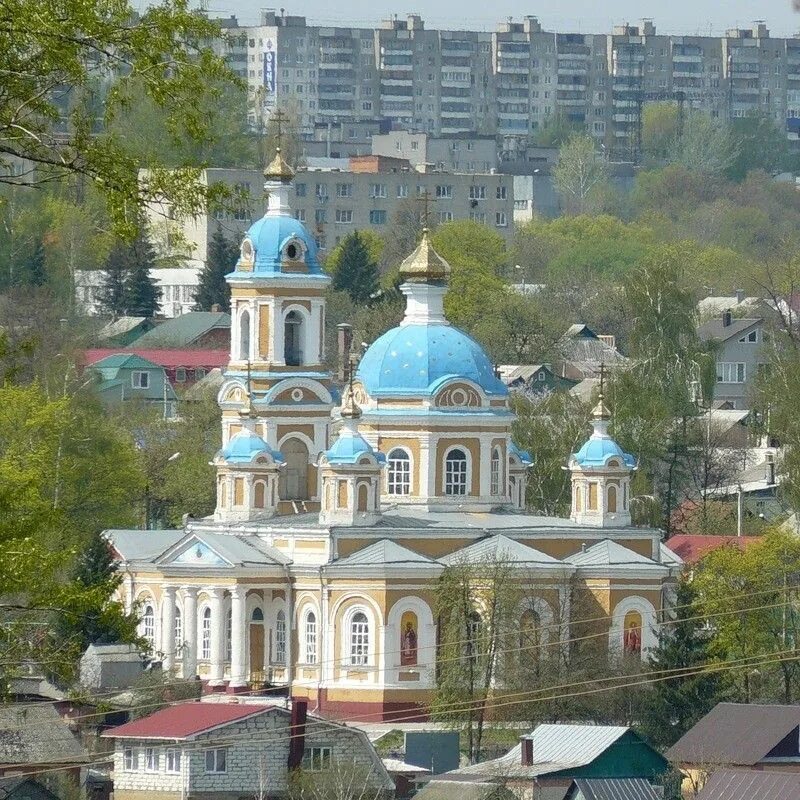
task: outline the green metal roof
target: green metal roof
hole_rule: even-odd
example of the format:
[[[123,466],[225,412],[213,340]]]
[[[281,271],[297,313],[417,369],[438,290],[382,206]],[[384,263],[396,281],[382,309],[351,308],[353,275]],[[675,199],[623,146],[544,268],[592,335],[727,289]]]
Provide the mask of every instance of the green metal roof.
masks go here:
[[[230,328],[231,319],[229,314],[222,312],[190,312],[166,321],[160,324],[137,339],[135,344],[137,348],[157,347],[185,347],[194,344],[199,337],[211,330],[219,328]]]

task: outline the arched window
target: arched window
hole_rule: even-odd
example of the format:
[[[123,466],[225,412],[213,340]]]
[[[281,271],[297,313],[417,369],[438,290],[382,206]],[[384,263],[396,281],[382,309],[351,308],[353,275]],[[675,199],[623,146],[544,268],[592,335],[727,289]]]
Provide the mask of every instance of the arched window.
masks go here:
[[[576,484],[574,488],[574,507],[576,512],[582,512],[582,487],[580,484]]]
[[[388,453],[387,488],[388,495],[406,495],[410,494],[411,482],[411,462],[410,457],[407,452],[399,448],[395,448]]]
[[[229,608],[226,614],[225,621],[225,660],[229,661],[231,659],[232,645],[232,609]]]
[[[308,470],[309,456],[308,449],[303,441],[297,438],[290,438],[283,443],[280,448],[285,460],[284,468],[281,472],[280,479],[280,494],[282,500],[305,500],[309,498],[308,487]]]
[[[211,620],[212,616],[210,608],[206,607],[203,612],[202,618],[201,635],[201,651],[200,656],[202,660],[210,660],[211,656]]]
[[[317,621],[314,611],[309,611],[305,618],[305,660],[307,664],[317,664]]]
[[[251,615],[251,622],[264,622],[264,615],[262,609],[258,607],[255,607]]]
[[[491,460],[490,483],[490,494],[494,496],[501,494],[501,464],[500,449],[495,447],[492,452]]]
[[[183,646],[183,630],[182,613],[180,608],[176,606],[175,611],[174,641],[176,653],[180,653]]]
[[[151,647],[155,644],[155,618],[154,607],[149,602],[143,609],[141,624],[141,634]]]
[[[226,478],[222,477],[220,480],[220,507],[223,509],[227,507],[228,500],[227,499],[227,483]]]
[[[474,611],[468,615],[466,622],[465,655],[471,659],[476,657],[480,648],[480,642],[482,634],[482,621],[480,615]]]
[[[276,617],[275,642],[275,661],[278,663],[285,663],[286,659],[286,627],[285,614],[283,610],[278,610]]]
[[[295,310],[291,310],[286,316],[284,323],[284,360],[286,365],[291,366],[298,366],[303,364],[303,319],[300,313]]]
[[[453,448],[447,455],[445,463],[445,494],[451,496],[461,496],[467,494],[468,461],[466,453],[461,448]]]
[[[357,510],[360,512],[366,512],[368,509],[368,496],[369,492],[367,484],[363,483],[358,486],[357,501]]]
[[[623,649],[626,654],[641,656],[642,648],[642,615],[637,611],[629,611],[625,614],[623,626]]]
[[[613,485],[609,485],[607,492],[607,511],[610,513],[617,513],[617,488]]]
[[[240,314],[239,319],[239,360],[245,361],[250,360],[250,312],[245,308]]]
[[[265,508],[265,493],[266,489],[264,481],[259,481],[254,484],[254,508]]]
[[[530,659],[538,656],[538,646],[540,643],[540,622],[538,614],[533,609],[527,609],[521,614],[519,635],[520,639],[520,647],[523,659]]]
[[[412,611],[406,611],[402,614],[400,628],[400,666],[416,665],[418,657],[418,619],[416,614]]]
[[[588,485],[588,510],[595,511],[598,509],[598,486],[597,482],[590,482]]]
[[[356,666],[363,666],[368,663],[369,647],[369,625],[367,617],[363,612],[358,612],[353,615],[350,625],[350,664]]]

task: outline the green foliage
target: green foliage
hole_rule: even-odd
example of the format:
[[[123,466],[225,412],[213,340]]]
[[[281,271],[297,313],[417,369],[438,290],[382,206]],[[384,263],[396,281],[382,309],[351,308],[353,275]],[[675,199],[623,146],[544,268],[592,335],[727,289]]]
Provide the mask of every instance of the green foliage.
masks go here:
[[[158,309],[161,290],[150,277],[149,272],[155,265],[155,255],[144,228],[140,227],[132,243],[119,241],[113,246],[105,266],[106,274],[99,300],[102,310],[113,317],[127,315],[153,317]]]
[[[680,165],[690,172],[712,175],[722,175],[735,164],[739,151],[739,146],[727,124],[702,112],[693,110],[686,115],[681,135],[674,139],[668,153],[668,157],[671,162]]]
[[[598,156],[594,140],[585,133],[575,133],[560,148],[558,162],[552,171],[553,185],[558,194],[567,213],[574,214],[581,214],[600,211],[602,207],[603,192],[607,187],[608,171],[606,163]]]
[[[655,161],[662,161],[666,159],[673,143],[680,133],[680,113],[678,104],[672,101],[645,104],[642,113],[642,148],[646,157]]]
[[[785,131],[778,126],[769,114],[754,112],[744,117],[734,119],[732,123],[732,134],[737,146],[735,158],[726,170],[726,174],[731,180],[742,181],[750,171],[761,170],[771,174],[791,167],[789,144]]]
[[[359,231],[354,231],[343,239],[336,251],[328,261],[327,266],[333,275],[332,290],[347,292],[354,304],[361,306],[369,305],[373,301],[378,290],[378,267],[370,252],[365,239]]]
[[[573,135],[580,132],[583,126],[570,120],[565,114],[557,113],[546,118],[544,122],[533,137],[533,143],[538,146],[556,148],[563,146]]]
[[[209,243],[207,260],[200,275],[199,284],[194,298],[197,310],[204,311],[210,311],[214,305],[218,305],[222,311],[230,311],[230,287],[225,279],[226,275],[234,270],[239,256],[239,248],[235,242],[227,238],[218,225]]]

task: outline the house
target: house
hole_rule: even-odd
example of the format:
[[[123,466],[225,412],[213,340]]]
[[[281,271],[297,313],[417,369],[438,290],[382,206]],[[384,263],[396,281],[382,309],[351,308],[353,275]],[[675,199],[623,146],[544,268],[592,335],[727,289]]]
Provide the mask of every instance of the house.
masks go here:
[[[164,368],[168,381],[177,389],[191,386],[206,377],[211,371],[227,364],[228,351],[223,349],[188,348],[174,349],[148,348],[133,347],[129,352]],[[86,351],[84,358],[86,363],[91,364],[120,351],[109,349],[92,349]]]
[[[143,674],[145,663],[135,646],[130,644],[90,644],[81,658],[79,668],[80,686],[92,690],[113,688],[118,689],[130,687]]]
[[[696,332],[701,342],[716,342],[716,384],[714,392],[714,403],[723,403],[734,409],[746,409],[750,407],[750,396],[754,389],[756,377],[766,362],[762,349],[765,333],[764,317],[744,318],[734,318],[730,310],[726,310],[717,318],[700,325]]]
[[[162,408],[165,419],[175,417],[177,397],[163,367],[132,353],[121,352],[106,357],[86,367],[98,376],[96,390],[101,400],[105,405],[114,406],[121,402],[136,400]]]
[[[438,780],[434,779],[430,781],[414,795],[415,800],[516,800],[514,793],[507,788],[502,783],[489,781],[480,781]]]
[[[536,394],[557,391],[568,391],[580,381],[556,375],[548,364],[535,364],[533,365],[500,365],[497,369],[501,380],[510,388],[518,391],[522,390]]]
[[[136,343],[136,349],[150,349],[157,348],[186,349],[190,348],[207,349],[229,349],[231,320],[228,313],[213,311],[209,312],[191,311],[173,319],[167,320],[138,339]]]
[[[500,781],[520,798],[536,797],[534,789],[548,789],[548,797],[555,798],[558,790],[562,792],[558,800],[565,797],[575,779],[584,778],[638,778],[654,784],[659,783],[670,768],[667,759],[629,727],[570,724],[541,724],[531,733],[521,737],[520,743],[505,755],[497,759],[461,768],[442,775],[439,779]]]
[[[47,786],[32,778],[28,777],[9,777],[5,778],[0,778],[0,796],[5,800],[61,800],[58,794],[50,790]]]
[[[800,769],[800,705],[774,705],[719,703],[670,748],[666,752],[667,758],[683,772],[691,786],[701,786],[706,776],[721,766],[758,771],[787,771]]]
[[[572,324],[560,341],[559,345],[561,356],[561,361],[553,365],[554,371],[561,376],[579,382],[586,378],[599,377],[601,366],[610,369],[624,365],[628,361],[616,348],[615,337],[608,335],[598,335],[584,323]]]
[[[98,333],[98,340],[107,345],[118,347],[126,347],[155,326],[155,322],[150,318],[138,316],[123,316],[106,324]]]
[[[663,793],[644,778],[580,778],[574,780],[564,799],[565,800],[663,800]]]
[[[696,800],[800,800],[800,773],[787,771],[786,772],[772,771],[764,772],[747,770],[722,768],[710,775],[703,787],[696,796]]]
[[[149,716],[106,731],[102,736],[114,740],[114,800],[142,800],[156,796],[164,800],[191,797],[195,800],[228,800],[232,797],[282,796],[287,790],[290,769],[302,768],[312,780],[324,780],[327,772],[346,769],[358,771],[358,780],[375,788],[376,792],[392,793],[394,786],[380,759],[363,731],[307,715],[307,703],[300,701],[291,702],[291,709],[261,701],[187,702],[165,708]]]
[[[0,777],[5,778],[17,776],[34,777],[40,773],[45,774],[56,769],[72,776],[77,780],[80,776],[81,767],[89,761],[89,756],[66,722],[51,703],[24,704],[0,706]]]
[[[744,550],[753,544],[762,541],[762,537],[758,536],[709,535],[705,534],[675,534],[664,542],[665,547],[674,553],[689,567],[696,565],[705,555],[714,550],[724,547],[734,547],[740,550]]]

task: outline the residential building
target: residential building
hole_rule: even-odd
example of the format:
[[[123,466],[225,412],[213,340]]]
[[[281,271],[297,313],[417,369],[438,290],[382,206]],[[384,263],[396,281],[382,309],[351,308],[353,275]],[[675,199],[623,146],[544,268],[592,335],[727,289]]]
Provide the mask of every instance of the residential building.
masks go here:
[[[536,791],[563,790],[564,796],[577,779],[638,779],[650,784],[660,784],[669,769],[669,763],[663,755],[629,727],[615,726],[566,724],[540,724],[532,733],[522,736],[520,743],[502,757],[458,769],[440,776],[438,780],[483,780],[501,783],[513,792],[520,800],[536,796]]]
[[[716,363],[716,383],[714,391],[714,406],[732,409],[749,409],[757,378],[767,361],[762,346],[768,334],[763,317],[749,318],[735,318],[730,310],[726,310],[716,319],[702,324],[697,331],[701,342],[714,341],[718,347],[715,353]]]
[[[167,377],[164,368],[155,363],[128,352],[117,352],[87,366],[87,370],[97,374],[96,391],[102,403],[113,406],[123,402],[134,401],[157,407],[161,410],[165,419],[175,417],[177,396]]]
[[[199,284],[200,268],[190,266],[182,268],[156,268],[149,271],[150,278],[161,290],[156,316],[172,318],[191,311],[195,304],[194,296]],[[75,294],[78,305],[85,314],[98,315],[105,313],[100,302],[101,296],[106,279],[106,273],[102,270],[78,270],[75,274]]]
[[[97,335],[97,339],[105,344],[118,347],[124,347],[134,342],[137,338],[153,328],[155,323],[152,319],[144,317],[124,316],[110,321],[104,325]]]
[[[208,373],[226,364],[228,360],[228,350],[191,348],[179,349],[153,348],[148,349],[136,347],[127,351],[155,364],[163,368],[169,382],[177,389],[186,388],[205,378]],[[85,352],[84,359],[86,364],[93,364],[108,356],[116,354],[120,350],[104,349],[90,349]]]
[[[106,731],[102,736],[114,741],[114,800],[144,800],[151,797],[205,800],[228,800],[232,797],[284,797],[287,791],[290,770],[301,769],[309,782],[329,780],[325,774],[338,770],[350,770],[353,774],[349,779],[369,788],[376,797],[392,793],[394,785],[365,734],[360,730],[307,715],[307,704],[303,701],[292,701],[291,709],[255,700],[234,702],[190,702],[173,705],[148,716]]]
[[[230,345],[230,333],[231,319],[229,313],[217,311],[192,311],[181,316],[161,323],[138,339],[135,344],[137,349],[178,349],[182,350],[195,349],[211,350],[228,349]],[[216,362],[216,355],[211,359]]]
[[[689,567],[694,567],[706,554],[723,547],[732,547],[743,550],[752,545],[762,541],[762,537],[756,536],[715,535],[707,534],[684,534],[678,533],[672,535],[665,543],[666,547],[674,553]]]
[[[778,800],[800,800],[800,774],[795,771],[780,772],[776,771],[763,772],[725,768],[714,771],[709,777],[700,791],[696,795],[697,800]]]
[[[642,778],[577,778],[572,783],[563,800],[663,800],[664,792],[661,787],[656,787],[647,780]]]
[[[80,686],[91,691],[128,688],[141,678],[145,668],[145,661],[134,645],[128,644],[92,644],[87,647],[80,660],[79,669],[79,682]]]
[[[433,136],[423,132],[412,132],[400,130],[372,136],[372,154],[390,156],[407,160],[413,167],[450,172],[490,173],[498,168],[498,154],[496,137],[491,135],[480,135],[469,133],[455,134],[448,136]]]
[[[267,169],[268,207],[243,237],[236,269],[230,275],[232,332],[229,359],[218,394],[222,437],[215,459],[217,503],[213,514],[171,530],[106,531],[124,575],[116,594],[127,609],[139,608],[141,633],[168,673],[200,678],[213,692],[241,693],[268,683],[296,698],[306,697],[321,714],[346,719],[425,719],[435,688],[435,589],[444,568],[455,563],[479,566],[498,558],[517,574],[528,599],[518,624],[534,636],[570,638],[575,593],[590,592],[605,620],[609,658],[647,658],[657,642],[659,619],[669,608],[682,564],[661,545],[662,532],[630,523],[630,483],[637,461],[609,435],[610,415],[602,400],[596,405],[584,445],[564,458],[572,483],[570,518],[554,518],[525,510],[525,490],[530,458],[512,440],[513,413],[508,391],[479,344],[447,321],[443,303],[451,267],[434,249],[428,232],[398,268],[406,307],[403,321],[366,348],[351,381],[341,391],[326,364],[324,326],[329,277],[321,267],[314,235],[293,214],[296,187],[292,170],[278,154]]]
[[[496,782],[445,780],[433,779],[424,784],[422,788],[412,796],[421,800],[516,800],[516,795],[504,786]]]
[[[612,370],[627,363],[627,359],[617,350],[614,336],[598,334],[583,323],[577,323],[570,326],[559,343],[559,352],[561,359],[552,365],[555,372],[562,377],[579,382],[585,379],[598,377],[602,369]]]
[[[687,776],[687,782],[695,786],[702,785],[707,776],[719,768],[731,768],[767,773],[796,772],[800,763],[800,706],[723,703],[719,703],[698,722],[666,752],[667,758]]]
[[[562,377],[554,373],[549,364],[535,364],[533,365],[498,365],[497,370],[502,381],[511,389],[537,394],[563,390],[568,391],[580,381]]]

